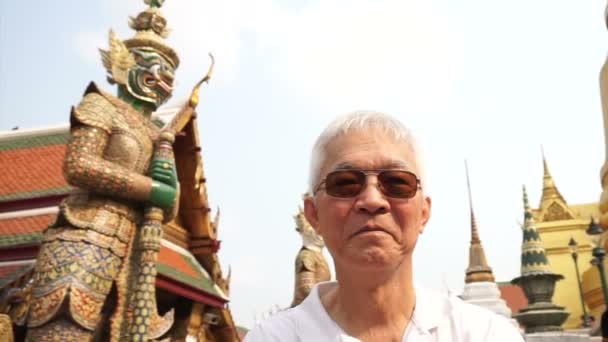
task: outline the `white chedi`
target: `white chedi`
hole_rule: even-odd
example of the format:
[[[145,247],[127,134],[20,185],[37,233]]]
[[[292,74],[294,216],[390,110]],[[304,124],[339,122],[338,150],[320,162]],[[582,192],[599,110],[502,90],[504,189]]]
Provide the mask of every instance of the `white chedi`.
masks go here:
[[[500,290],[495,282],[472,282],[466,284],[460,297],[460,298],[469,303],[483,307],[491,311],[510,319],[511,317],[511,311],[504,300],[501,297]]]

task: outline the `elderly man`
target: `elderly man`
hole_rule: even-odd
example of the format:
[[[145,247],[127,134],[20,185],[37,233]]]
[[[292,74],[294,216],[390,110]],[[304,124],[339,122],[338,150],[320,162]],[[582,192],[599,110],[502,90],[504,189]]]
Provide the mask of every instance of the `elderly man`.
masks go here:
[[[305,217],[323,238],[333,258],[337,281],[318,283],[303,303],[294,308],[283,311],[260,323],[246,337],[246,342],[269,341],[407,341],[464,342],[471,341],[514,342],[523,341],[521,334],[508,320],[479,307],[414,286],[412,256],[418,237],[423,231],[431,213],[431,200],[424,192],[421,180],[422,166],[413,136],[403,124],[388,115],[374,112],[356,112],[337,119],[327,127],[317,140],[312,153],[310,180],[311,197],[304,199]]]

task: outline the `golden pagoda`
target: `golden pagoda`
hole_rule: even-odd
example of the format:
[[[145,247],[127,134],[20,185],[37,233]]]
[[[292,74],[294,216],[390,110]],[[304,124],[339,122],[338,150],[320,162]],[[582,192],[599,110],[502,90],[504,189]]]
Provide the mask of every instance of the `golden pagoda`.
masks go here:
[[[590,203],[569,205],[559,191],[549,171],[546,159],[543,152],[543,190],[538,208],[533,210],[534,219],[537,223],[537,229],[545,246],[546,254],[553,271],[564,276],[564,280],[557,282],[553,300],[555,304],[565,307],[571,314],[563,325],[563,329],[574,329],[582,327],[581,317],[583,313],[575,267],[568,244],[572,237],[578,244],[578,266],[583,277],[583,289],[594,283],[593,275],[600,284],[595,269],[591,269],[591,257],[592,241],[586,233],[591,217],[598,215],[598,203]],[[585,300],[589,305],[591,310],[590,314],[598,318],[597,312],[587,299],[588,291],[584,289]],[[601,297],[601,285],[599,289]]]

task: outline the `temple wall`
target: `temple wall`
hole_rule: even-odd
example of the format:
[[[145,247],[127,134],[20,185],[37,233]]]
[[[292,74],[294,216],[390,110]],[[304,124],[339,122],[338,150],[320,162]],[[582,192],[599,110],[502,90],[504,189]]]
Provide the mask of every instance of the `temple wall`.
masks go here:
[[[578,265],[580,274],[582,279],[582,274],[591,268],[590,261],[592,257],[591,252],[591,240],[585,232],[590,220],[578,219],[576,220],[569,220],[545,222],[541,222],[537,223],[537,228],[544,244],[551,268],[555,273],[563,275],[564,279],[557,282],[553,302],[558,305],[564,306],[570,315],[562,327],[565,329],[575,329],[581,326],[582,307],[581,302],[574,263],[568,247],[568,243],[571,237],[577,241],[578,245]]]

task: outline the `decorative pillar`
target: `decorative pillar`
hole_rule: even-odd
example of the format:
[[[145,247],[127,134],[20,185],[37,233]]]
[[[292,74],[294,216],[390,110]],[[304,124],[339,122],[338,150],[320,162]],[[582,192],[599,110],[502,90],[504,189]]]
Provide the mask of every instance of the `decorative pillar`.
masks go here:
[[[554,293],[556,281],[563,279],[562,275],[553,273],[550,267],[541,238],[536,228],[532,212],[528,200],[526,191],[524,186],[523,195],[525,213],[524,217],[521,265],[521,276],[510,281],[522,288],[528,300],[528,306],[513,316],[525,329],[525,333],[550,332],[562,332],[561,326],[569,316],[564,307],[553,304],[552,299]]]

